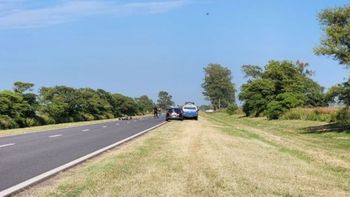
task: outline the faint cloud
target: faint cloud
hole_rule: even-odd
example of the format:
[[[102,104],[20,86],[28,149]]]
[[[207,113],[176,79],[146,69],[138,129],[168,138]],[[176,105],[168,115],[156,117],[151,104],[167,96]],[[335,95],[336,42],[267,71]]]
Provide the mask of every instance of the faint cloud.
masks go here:
[[[60,3],[42,4],[35,4],[33,0],[0,0],[0,28],[23,28],[38,27],[68,22],[78,20],[84,17],[98,15],[127,16],[137,14],[157,14],[167,12],[184,6],[190,2],[187,0],[162,1],[146,2],[118,3],[114,1],[108,0],[77,0],[69,1],[65,0],[55,1]]]

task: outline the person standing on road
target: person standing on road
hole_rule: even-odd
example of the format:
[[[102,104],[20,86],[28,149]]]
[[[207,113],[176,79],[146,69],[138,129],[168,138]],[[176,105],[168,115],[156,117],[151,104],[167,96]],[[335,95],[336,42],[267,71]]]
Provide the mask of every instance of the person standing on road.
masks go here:
[[[154,111],[154,118],[158,118],[158,109],[156,105],[153,109]]]

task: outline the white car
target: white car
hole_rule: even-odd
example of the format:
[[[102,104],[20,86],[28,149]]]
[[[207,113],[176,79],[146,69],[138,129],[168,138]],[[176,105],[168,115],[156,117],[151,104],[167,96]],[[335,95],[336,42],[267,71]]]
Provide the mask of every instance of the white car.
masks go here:
[[[185,102],[185,106],[184,104],[182,108],[183,114],[183,118],[189,118],[193,119],[198,120],[198,111],[199,111],[197,106],[192,102],[187,102],[186,104]]]

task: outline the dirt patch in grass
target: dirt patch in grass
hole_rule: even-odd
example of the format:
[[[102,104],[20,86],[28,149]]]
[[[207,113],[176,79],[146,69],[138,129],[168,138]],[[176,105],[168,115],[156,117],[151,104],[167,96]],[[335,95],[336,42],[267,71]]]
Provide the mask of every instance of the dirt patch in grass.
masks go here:
[[[179,122],[173,121],[157,129],[146,135],[70,170],[62,173],[53,178],[18,195],[19,196],[350,196],[348,184],[338,177],[311,163],[288,154],[282,153],[279,148],[257,138],[230,134],[225,132],[226,126],[216,122],[208,121],[205,117],[201,117],[199,121],[187,121]],[[243,131],[228,128],[238,133]]]

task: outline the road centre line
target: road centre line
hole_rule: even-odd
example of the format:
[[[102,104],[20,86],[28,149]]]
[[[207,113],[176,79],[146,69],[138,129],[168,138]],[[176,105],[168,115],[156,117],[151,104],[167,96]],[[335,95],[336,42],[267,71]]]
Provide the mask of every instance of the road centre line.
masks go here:
[[[10,143],[8,144],[0,145],[0,148],[11,146],[16,144],[14,143]]]
[[[86,129],[82,130],[82,132],[86,132],[91,130],[89,129]]]
[[[54,135],[48,136],[51,138],[59,137],[63,135],[61,134],[56,134],[58,135]]]

